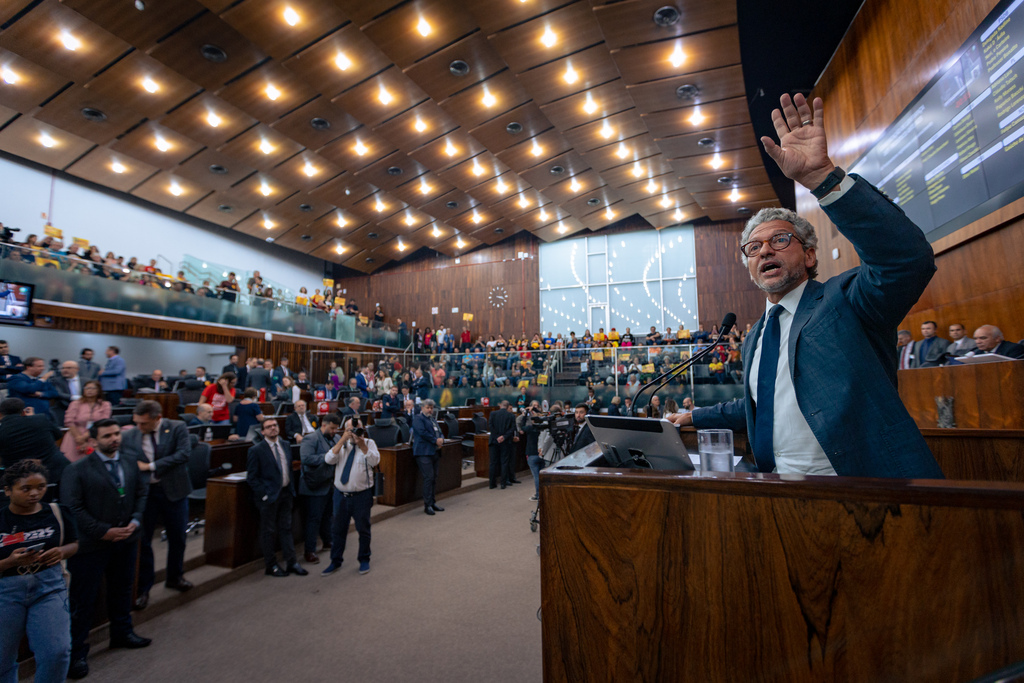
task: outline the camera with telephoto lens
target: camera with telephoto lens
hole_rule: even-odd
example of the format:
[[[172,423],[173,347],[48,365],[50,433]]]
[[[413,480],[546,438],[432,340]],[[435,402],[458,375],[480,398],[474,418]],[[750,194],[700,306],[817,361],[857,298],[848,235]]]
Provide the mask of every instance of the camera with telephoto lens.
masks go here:
[[[556,442],[559,442],[571,434],[573,427],[573,417],[560,414],[549,414],[545,415],[533,412],[531,412],[530,417],[531,422],[538,430],[542,431],[549,430]]]
[[[366,430],[363,427],[359,427],[354,430],[354,435],[357,437],[365,438],[367,434]]]
[[[7,242],[11,242],[13,238],[15,232],[20,232],[21,228],[9,228],[5,226],[0,229],[0,241]]]

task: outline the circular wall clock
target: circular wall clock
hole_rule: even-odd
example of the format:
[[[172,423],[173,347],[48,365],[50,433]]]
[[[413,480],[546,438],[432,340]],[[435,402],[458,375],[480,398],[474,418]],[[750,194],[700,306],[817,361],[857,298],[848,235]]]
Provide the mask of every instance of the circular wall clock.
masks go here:
[[[488,299],[492,306],[496,308],[502,308],[508,301],[508,293],[504,286],[493,286],[488,294]]]

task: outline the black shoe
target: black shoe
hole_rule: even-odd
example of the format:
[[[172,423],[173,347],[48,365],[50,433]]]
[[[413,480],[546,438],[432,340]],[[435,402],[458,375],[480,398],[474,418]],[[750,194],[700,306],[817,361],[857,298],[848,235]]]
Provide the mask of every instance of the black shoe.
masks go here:
[[[424,510],[425,514],[433,516],[435,513],[433,509],[429,506],[425,506]]]
[[[287,572],[300,576],[306,576],[309,572],[297,563],[293,563],[288,566]]]
[[[123,637],[116,639],[111,639],[109,646],[112,650],[113,648],[138,649],[148,647],[153,640],[139,636],[132,631]]]
[[[444,508],[436,504],[434,504],[431,506],[433,510],[437,512],[441,512],[444,511]]]
[[[517,479],[514,479],[510,480],[510,483],[514,484],[518,484],[523,483],[519,480]]]
[[[75,680],[82,679],[88,676],[89,670],[87,659],[81,658],[71,662],[67,675],[67,678]]]
[[[165,583],[165,587],[182,592],[186,592],[195,586],[185,578],[180,578],[175,581]]]
[[[266,568],[265,574],[268,576],[280,577],[284,577],[288,576],[288,572],[287,572],[278,565],[274,564]]]
[[[506,488],[506,484],[501,484],[500,487],[500,489],[504,490]]]
[[[134,602],[132,608],[133,611],[142,611],[148,607],[149,597],[149,592],[147,591],[138,596]]]
[[[491,484],[490,486],[489,484],[489,489],[494,489],[498,488],[496,484]]]

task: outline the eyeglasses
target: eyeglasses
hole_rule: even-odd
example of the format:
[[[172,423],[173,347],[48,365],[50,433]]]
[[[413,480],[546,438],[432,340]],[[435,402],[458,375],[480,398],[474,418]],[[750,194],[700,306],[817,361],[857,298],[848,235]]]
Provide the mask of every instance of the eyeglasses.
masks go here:
[[[768,242],[773,250],[778,251],[785,250],[794,238],[803,245],[803,241],[796,237],[791,233],[778,233],[769,238]],[[761,250],[765,242],[760,240],[752,240],[740,246],[741,252],[749,258],[758,254]]]

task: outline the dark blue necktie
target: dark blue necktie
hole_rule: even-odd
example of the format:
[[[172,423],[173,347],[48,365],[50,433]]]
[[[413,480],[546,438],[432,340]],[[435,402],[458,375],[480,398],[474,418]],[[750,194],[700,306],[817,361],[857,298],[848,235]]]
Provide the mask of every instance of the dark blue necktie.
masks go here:
[[[348,483],[354,460],[354,456],[356,451],[356,446],[353,445],[344,465],[341,477],[341,482],[343,485]]]
[[[772,472],[775,467],[773,436],[775,387],[780,349],[780,326],[778,318],[784,308],[777,303],[770,311],[765,324],[765,329],[761,343],[761,352],[758,373],[754,449],[755,461],[760,472]]]
[[[120,478],[117,469],[117,465],[116,461],[112,460],[108,460],[104,463],[112,480],[116,487],[121,487]]]

